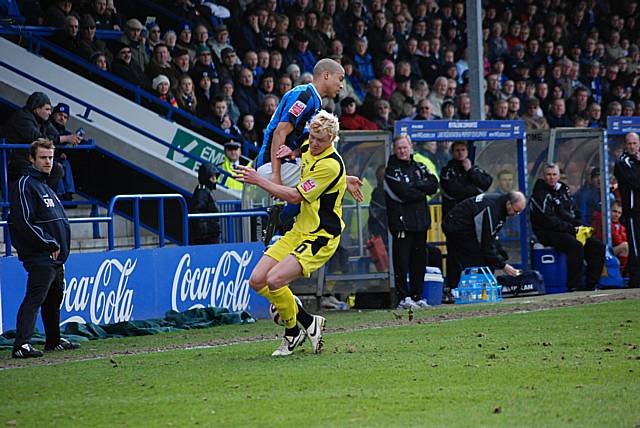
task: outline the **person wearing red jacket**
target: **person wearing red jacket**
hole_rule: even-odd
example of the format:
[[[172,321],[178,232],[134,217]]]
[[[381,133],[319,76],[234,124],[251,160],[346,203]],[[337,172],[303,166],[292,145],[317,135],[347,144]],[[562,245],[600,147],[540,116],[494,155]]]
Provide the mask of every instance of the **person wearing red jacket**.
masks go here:
[[[375,123],[356,113],[356,103],[354,98],[350,97],[346,97],[341,102],[342,114],[340,118],[340,124],[341,130],[378,130],[379,128]]]
[[[629,252],[629,245],[625,226],[619,221],[622,214],[622,204],[618,199],[611,204],[611,226],[612,242],[614,255],[618,258],[623,276],[626,276],[626,270]],[[595,211],[593,214],[593,221],[592,226],[594,229],[594,234],[599,240],[603,241],[602,222],[602,216],[600,211]]]

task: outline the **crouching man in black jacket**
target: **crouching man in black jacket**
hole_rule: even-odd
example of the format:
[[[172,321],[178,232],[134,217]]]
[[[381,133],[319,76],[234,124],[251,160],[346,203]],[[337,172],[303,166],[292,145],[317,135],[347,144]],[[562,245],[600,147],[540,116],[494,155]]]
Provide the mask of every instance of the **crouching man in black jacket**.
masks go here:
[[[385,172],[384,185],[389,229],[392,235],[393,263],[395,275],[395,286],[399,301],[399,308],[403,309],[427,307],[427,303],[422,297],[426,259],[426,240],[431,221],[426,196],[435,194],[439,188],[437,178],[429,172],[426,166],[413,160],[411,139],[405,133],[394,138],[393,148],[394,154],[390,156]],[[409,273],[410,286],[407,288],[407,273]]]
[[[26,295],[18,311],[16,333],[12,354],[13,358],[26,358],[43,356],[42,352],[32,347],[30,340],[34,330],[38,312],[40,308],[45,329],[46,339],[45,350],[67,350],[79,347],[60,337],[60,308],[64,291],[64,262],[68,259],[70,243],[70,229],[68,219],[62,206],[55,193],[45,182],[53,168],[54,148],[52,141],[39,139],[32,143],[28,153],[32,165],[27,168],[24,175],[12,184],[10,191],[10,206],[9,223],[11,236],[19,258],[28,274]]]
[[[508,263],[508,254],[502,249],[497,236],[507,217],[516,216],[526,208],[526,199],[521,192],[512,191],[505,194],[485,193],[470,197],[457,204],[446,217],[443,224],[443,229],[447,236],[447,256],[451,261],[452,270],[447,273],[453,288],[457,287],[463,269],[470,267],[488,266],[492,270],[501,269],[509,275],[516,276],[519,272]]]
[[[588,238],[584,246],[576,238],[576,233],[581,223],[581,217],[574,207],[567,185],[559,181],[560,173],[557,164],[546,164],[544,168],[544,179],[538,179],[535,183],[530,205],[532,229],[539,241],[544,245],[553,247],[559,251],[567,254],[567,287],[569,291],[582,290],[593,290],[598,285],[605,260],[605,248],[602,242],[594,238]],[[587,266],[587,277],[585,284],[583,280],[583,265],[586,260]]]

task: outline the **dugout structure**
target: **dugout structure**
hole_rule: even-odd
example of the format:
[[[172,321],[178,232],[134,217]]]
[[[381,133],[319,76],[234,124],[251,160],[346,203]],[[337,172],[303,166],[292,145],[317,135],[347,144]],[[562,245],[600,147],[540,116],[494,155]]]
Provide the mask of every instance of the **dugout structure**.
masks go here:
[[[364,292],[371,293],[389,293],[393,286],[393,273],[388,266],[383,268],[371,258],[367,245],[371,235],[369,231],[369,216],[372,193],[377,184],[376,169],[385,166],[389,155],[391,136],[390,132],[376,131],[341,131],[335,147],[344,160],[348,175],[358,176],[363,182],[362,191],[366,200],[359,204],[346,192],[343,204],[343,219],[345,227],[341,236],[340,246],[331,260],[309,278],[303,278],[291,284],[293,292],[299,295],[315,295],[319,304],[321,296],[329,294],[339,294],[343,296]],[[244,186],[242,204],[243,209],[257,209],[270,206],[271,202],[268,194],[255,186]],[[260,224],[252,224],[247,220],[245,224],[246,236],[258,236],[256,230],[261,228]]]

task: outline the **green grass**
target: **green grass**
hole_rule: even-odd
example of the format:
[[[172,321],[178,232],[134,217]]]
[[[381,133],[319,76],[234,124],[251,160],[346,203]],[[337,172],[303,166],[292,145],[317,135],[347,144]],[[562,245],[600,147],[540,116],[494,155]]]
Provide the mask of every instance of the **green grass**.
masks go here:
[[[206,349],[184,350],[40,365],[0,371],[0,424],[14,423],[18,426],[265,426],[569,426],[635,426],[640,424],[640,376],[640,300],[625,300],[606,303],[433,323],[414,323],[326,335],[325,353],[312,356],[307,350],[280,360],[269,356],[279,342],[271,340]],[[192,332],[84,343],[82,355],[107,353],[133,347],[146,348],[238,336],[252,337],[275,332],[271,322],[247,326],[232,326]],[[386,311],[330,315],[331,327],[354,327],[391,318]],[[435,311],[420,311],[416,320],[433,315]],[[455,311],[477,310],[481,307],[463,307]],[[451,312],[447,307],[438,313]]]

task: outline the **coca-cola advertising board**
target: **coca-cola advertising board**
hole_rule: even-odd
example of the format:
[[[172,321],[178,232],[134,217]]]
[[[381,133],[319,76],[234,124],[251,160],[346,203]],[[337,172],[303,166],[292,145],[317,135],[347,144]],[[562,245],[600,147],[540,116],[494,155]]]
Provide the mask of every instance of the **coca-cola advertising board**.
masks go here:
[[[65,291],[61,309],[61,324],[72,322],[104,324],[163,317],[167,310],[183,311],[193,308],[210,306],[227,308],[232,311],[247,311],[257,318],[268,317],[268,302],[249,287],[250,274],[262,255],[264,247],[261,243],[243,243],[154,249],[72,254],[65,265]],[[0,258],[0,333],[15,328],[17,311],[25,294],[27,275],[17,257]],[[39,320],[38,329],[42,332],[42,325]]]

